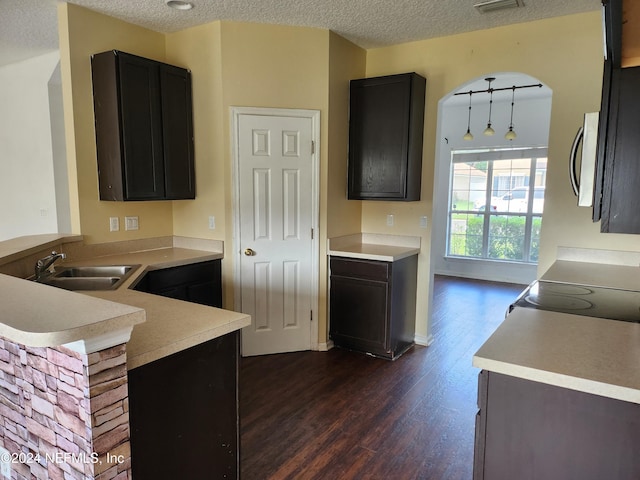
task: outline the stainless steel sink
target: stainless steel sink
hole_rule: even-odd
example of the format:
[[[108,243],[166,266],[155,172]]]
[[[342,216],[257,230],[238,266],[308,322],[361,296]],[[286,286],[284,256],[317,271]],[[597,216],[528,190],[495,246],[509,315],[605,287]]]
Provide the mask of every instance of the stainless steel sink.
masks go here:
[[[115,289],[127,278],[132,274],[139,265],[119,265],[117,266],[80,266],[56,267],[53,273],[43,276],[36,280],[37,282],[69,290],[110,290]]]
[[[58,278],[63,277],[112,277],[123,278],[136,266],[127,265],[125,266],[84,266],[56,267],[53,276]]]

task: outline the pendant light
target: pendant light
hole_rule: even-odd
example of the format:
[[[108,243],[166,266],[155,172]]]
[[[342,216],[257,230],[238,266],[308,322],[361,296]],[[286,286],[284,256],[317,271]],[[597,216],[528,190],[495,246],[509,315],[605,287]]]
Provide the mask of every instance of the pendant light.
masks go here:
[[[469,97],[468,118],[468,125],[466,133],[462,138],[466,141],[470,141],[474,138],[471,132],[470,131],[470,125],[471,107],[472,109],[471,104],[472,93],[473,92],[469,91]]]
[[[511,113],[510,122],[508,130],[505,135],[505,139],[510,140],[514,140],[517,136],[516,132],[513,129],[513,119],[514,101],[515,91],[516,87],[514,85],[512,88],[512,92]]]
[[[493,90],[491,87],[491,82],[495,80],[495,77],[488,77],[484,79],[489,82],[488,91],[490,94],[489,111],[489,115],[487,127],[482,133],[486,136],[492,136],[495,134],[495,130],[491,127],[491,122],[492,100]]]
[[[491,119],[493,98],[492,97],[494,92],[512,90],[511,113],[509,126],[504,138],[508,140],[514,140],[517,136],[513,124],[513,116],[515,101],[515,89],[542,88],[544,84],[514,85],[510,87],[496,88],[491,87],[492,82],[496,80],[495,76],[484,78],[489,84],[487,89],[481,90],[473,90],[457,92],[453,95],[469,95],[468,120],[467,131],[463,137],[464,140],[473,140],[474,138],[470,130],[471,105],[472,101],[471,99],[473,94],[490,93],[489,112],[487,127],[483,132],[484,135],[491,136],[495,134],[495,131],[492,127]]]

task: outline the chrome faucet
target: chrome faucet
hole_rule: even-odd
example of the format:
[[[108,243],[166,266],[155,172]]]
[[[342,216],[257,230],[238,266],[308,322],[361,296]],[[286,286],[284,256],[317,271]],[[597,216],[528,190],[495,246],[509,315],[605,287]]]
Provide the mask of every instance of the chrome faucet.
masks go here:
[[[36,280],[40,279],[49,268],[59,259],[65,259],[66,255],[63,253],[58,253],[53,250],[51,254],[43,258],[37,260],[35,267],[35,272]]]

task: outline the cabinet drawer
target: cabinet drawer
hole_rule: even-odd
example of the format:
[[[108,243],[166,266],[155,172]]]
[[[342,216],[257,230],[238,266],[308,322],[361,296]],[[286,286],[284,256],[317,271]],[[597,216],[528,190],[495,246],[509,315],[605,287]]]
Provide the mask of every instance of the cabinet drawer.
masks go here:
[[[390,263],[386,262],[363,260],[350,259],[338,257],[331,257],[330,263],[331,275],[337,275],[341,276],[362,278],[385,281],[389,278],[391,267]]]

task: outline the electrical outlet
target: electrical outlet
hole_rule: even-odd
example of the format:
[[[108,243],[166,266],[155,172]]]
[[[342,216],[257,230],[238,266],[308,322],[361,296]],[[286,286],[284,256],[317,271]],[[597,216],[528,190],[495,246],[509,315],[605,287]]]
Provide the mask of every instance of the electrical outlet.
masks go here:
[[[111,217],[109,218],[110,232],[120,231],[118,230],[120,229],[119,222],[119,217]]]
[[[4,448],[0,447],[0,474],[7,479],[11,479],[11,461],[10,463],[11,456],[9,451]]]
[[[420,227],[423,228],[427,228],[428,219],[427,216],[421,216],[420,219]]]
[[[208,221],[209,229],[211,230],[215,230],[215,216],[210,216],[208,217]]]
[[[388,214],[387,216],[386,225],[390,227],[394,225],[394,215],[392,214]]]
[[[137,230],[139,229],[139,225],[138,218],[137,216],[125,216],[125,230],[129,231],[132,230]]]

